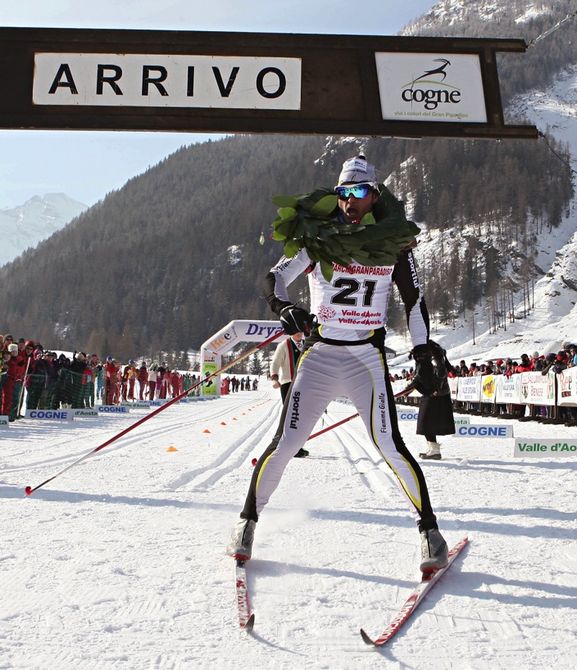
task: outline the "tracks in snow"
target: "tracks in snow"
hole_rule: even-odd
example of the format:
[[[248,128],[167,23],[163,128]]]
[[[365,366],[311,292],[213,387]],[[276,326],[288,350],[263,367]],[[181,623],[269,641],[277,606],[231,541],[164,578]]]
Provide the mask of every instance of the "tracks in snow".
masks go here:
[[[258,445],[266,434],[277,424],[281,406],[277,401],[273,409],[256,428],[252,425],[237,439],[218,454],[216,458],[206,465],[184,473],[176,479],[166,485],[170,489],[175,490],[189,485],[196,490],[202,489],[207,490],[228,474],[246,463],[252,449]]]

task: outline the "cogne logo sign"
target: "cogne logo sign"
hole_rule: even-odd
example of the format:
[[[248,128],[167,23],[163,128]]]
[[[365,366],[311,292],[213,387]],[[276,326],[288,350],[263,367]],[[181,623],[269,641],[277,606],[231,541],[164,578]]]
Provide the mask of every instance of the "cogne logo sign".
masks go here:
[[[467,54],[448,54],[386,53],[375,53],[383,119],[455,122],[471,122],[486,123],[487,117],[479,59],[477,55]]]
[[[451,64],[449,60],[444,58],[433,59],[436,62],[441,64],[437,67],[431,68],[415,79],[406,84],[401,91],[401,97],[403,101],[422,105],[425,110],[433,110],[437,108],[440,103],[457,104],[461,102],[461,92],[458,87],[454,86],[444,81],[447,76],[447,69]]]

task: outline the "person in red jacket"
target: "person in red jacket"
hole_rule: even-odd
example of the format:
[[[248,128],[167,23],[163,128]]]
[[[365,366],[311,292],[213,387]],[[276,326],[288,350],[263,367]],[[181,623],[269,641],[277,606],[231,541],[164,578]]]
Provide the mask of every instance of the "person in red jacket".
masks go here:
[[[158,376],[157,381],[158,396],[160,399],[164,399],[167,397],[168,365],[164,362],[158,366],[157,371]]]
[[[3,366],[5,370],[3,379],[1,401],[2,399],[0,414],[10,417],[12,405],[13,392],[16,373],[15,367],[18,354],[18,345],[10,341],[6,349],[7,356],[4,357],[4,364]],[[15,419],[10,418],[10,422]]]
[[[529,372],[534,370],[533,364],[529,358],[528,354],[522,354],[520,363],[516,366],[515,373]]]
[[[105,385],[105,404],[110,405],[114,404],[114,398],[117,392],[117,369],[111,356],[108,356],[104,365]]]
[[[28,359],[26,355],[24,346],[20,348],[18,344],[11,344],[8,348],[11,353],[11,357],[8,362],[6,399],[8,404],[4,408],[8,417],[11,423],[19,417],[20,392],[25,378]]]
[[[172,397],[176,397],[181,391],[181,375],[177,370],[173,370],[170,374],[170,380],[172,391]]]
[[[149,375],[148,370],[144,361],[143,361],[138,371],[137,377],[139,384],[139,399],[144,401],[144,396],[148,385]]]

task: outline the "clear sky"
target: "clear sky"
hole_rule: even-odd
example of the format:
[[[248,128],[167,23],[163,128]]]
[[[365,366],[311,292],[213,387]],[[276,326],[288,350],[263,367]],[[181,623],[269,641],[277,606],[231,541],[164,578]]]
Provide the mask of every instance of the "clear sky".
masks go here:
[[[363,0],[356,3],[346,0],[196,0],[0,0],[0,27],[49,27],[204,30],[335,34],[395,35],[410,21],[424,13],[436,3],[430,0]],[[0,209],[18,206],[34,195],[62,192],[87,205],[93,205],[110,191],[121,188],[127,180],[151,167],[182,146],[208,139],[209,135],[185,133],[109,132],[0,130]]]

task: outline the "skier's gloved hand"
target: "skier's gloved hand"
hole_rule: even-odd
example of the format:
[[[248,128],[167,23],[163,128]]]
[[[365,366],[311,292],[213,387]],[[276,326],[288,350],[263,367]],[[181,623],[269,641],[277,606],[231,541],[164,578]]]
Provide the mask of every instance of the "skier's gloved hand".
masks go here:
[[[432,351],[429,344],[416,345],[411,352],[411,354],[415,362],[415,371],[412,386],[423,395],[427,396],[432,395],[438,391],[439,386],[438,381],[432,361]]]
[[[279,315],[281,324],[286,334],[292,335],[298,332],[302,332],[306,335],[309,335],[312,329],[314,322],[314,317],[306,309],[290,304],[282,308]]]

